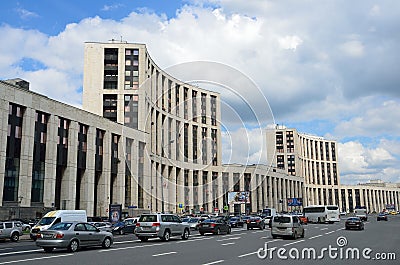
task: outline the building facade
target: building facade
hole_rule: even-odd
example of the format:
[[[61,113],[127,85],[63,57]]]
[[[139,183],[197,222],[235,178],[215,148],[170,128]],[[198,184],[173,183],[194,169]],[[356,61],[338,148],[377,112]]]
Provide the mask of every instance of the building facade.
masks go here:
[[[273,207],[281,211],[297,210],[286,204],[289,198],[302,198],[304,204],[337,204],[343,209],[350,210],[359,205],[365,205],[372,211],[382,209],[387,204],[399,205],[399,186],[358,185],[350,186],[341,185],[336,142],[317,137],[299,133],[294,129],[279,127],[267,131],[267,158],[271,165],[222,165],[220,94],[178,80],[159,68],[153,61],[144,45],[112,41],[108,43],[85,42],[83,98],[83,110],[54,100],[29,90],[29,83],[20,79],[0,81],[0,219],[40,217],[51,209],[85,209],[89,216],[108,216],[109,204],[122,204],[123,211],[131,215],[147,211],[168,212],[224,212],[244,213],[257,212],[267,207]],[[236,192],[244,192],[250,196],[248,201],[236,204],[229,201],[229,195]]]
[[[326,205],[331,204],[338,205],[342,210],[351,212],[358,207],[365,207],[371,212],[377,212],[381,211],[391,204],[395,205],[396,209],[399,209],[400,190],[397,184],[389,185],[381,182],[379,186],[375,183],[371,183],[356,185],[341,185],[338,161],[338,153],[336,141],[325,139],[322,137],[300,133],[295,129],[277,125],[272,129],[266,130],[267,146],[267,158],[272,164],[272,166],[285,171],[288,175],[299,175],[304,181],[304,189],[305,199],[303,200],[305,205]]]

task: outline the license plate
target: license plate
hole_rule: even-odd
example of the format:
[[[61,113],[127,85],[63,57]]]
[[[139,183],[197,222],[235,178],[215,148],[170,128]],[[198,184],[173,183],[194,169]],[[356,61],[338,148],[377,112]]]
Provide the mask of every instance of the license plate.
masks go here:
[[[49,234],[43,234],[43,238],[49,239],[54,237],[52,236],[54,235]]]
[[[203,225],[203,227],[209,227],[209,225]]]

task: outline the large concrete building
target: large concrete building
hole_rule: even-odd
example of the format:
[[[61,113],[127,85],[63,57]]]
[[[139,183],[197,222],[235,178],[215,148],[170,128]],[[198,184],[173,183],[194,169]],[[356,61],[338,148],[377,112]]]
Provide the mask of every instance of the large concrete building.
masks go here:
[[[356,185],[341,185],[338,158],[338,151],[336,141],[325,139],[322,137],[297,132],[296,129],[278,125],[272,129],[268,129],[266,134],[267,140],[267,160],[271,161],[272,165],[284,171],[290,175],[299,175],[304,181],[305,205],[322,205],[333,204],[337,205],[344,211],[352,211],[357,207],[367,207],[368,210],[377,212],[386,208],[388,204],[393,205],[398,209],[400,198],[400,191],[398,183],[390,185],[382,182],[374,182]]]
[[[40,217],[50,209],[85,209],[89,216],[107,216],[110,204],[121,204],[124,212],[134,214],[146,211],[164,211],[168,212],[203,211],[257,212],[266,207],[274,207],[281,211],[293,210],[285,204],[287,198],[303,198],[304,204],[318,204],[335,203],[344,208],[364,204],[375,210],[382,208],[384,204],[392,202],[398,207],[399,187],[353,186],[342,186],[340,182],[336,143],[317,137],[299,134],[294,130],[278,129],[267,132],[268,161],[273,162],[272,166],[260,165],[222,165],[221,125],[221,101],[218,93],[185,83],[171,76],[156,65],[144,45],[112,41],[108,43],[85,43],[83,98],[83,110],[30,91],[28,82],[20,79],[0,81],[0,219]],[[230,196],[236,192],[244,192],[250,197],[241,203],[231,203]]]

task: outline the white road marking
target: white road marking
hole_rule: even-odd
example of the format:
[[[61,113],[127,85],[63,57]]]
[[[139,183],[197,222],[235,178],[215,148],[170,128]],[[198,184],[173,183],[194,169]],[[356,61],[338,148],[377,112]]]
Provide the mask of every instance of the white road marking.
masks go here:
[[[35,252],[44,251],[41,249],[31,249],[33,250],[20,251],[12,252],[0,253],[0,256],[3,256],[16,254],[25,253]]]
[[[203,265],[210,265],[220,263],[225,261],[223,260],[219,260],[217,261],[216,261],[208,263],[204,263]]]
[[[252,255],[256,254],[258,251],[253,252],[244,254],[238,256],[238,258],[240,258]]]
[[[300,241],[296,241],[291,243],[284,244],[283,246],[287,246],[295,244],[306,241],[304,240],[298,240]]]
[[[323,231],[324,230],[328,230],[328,228],[322,228],[319,230]]]
[[[155,257],[167,255],[175,254],[178,252],[166,252],[164,253],[154,254],[151,256]]]
[[[57,258],[69,256],[73,255],[75,254],[62,254],[64,255],[50,256],[46,256],[38,258],[33,258],[20,260],[16,260],[4,262],[1,262],[0,264],[8,264],[24,262],[38,260],[46,259]]]
[[[312,239],[317,238],[322,236],[324,235],[316,235],[318,236],[314,236],[307,239]]]
[[[329,232],[324,233],[327,235],[335,232],[337,231],[331,231]]]
[[[237,240],[241,238],[242,237],[231,237],[233,238],[228,238],[217,240],[215,241],[220,242],[230,240]]]
[[[232,245],[236,243],[234,242],[231,242],[222,244],[220,245],[223,246]]]

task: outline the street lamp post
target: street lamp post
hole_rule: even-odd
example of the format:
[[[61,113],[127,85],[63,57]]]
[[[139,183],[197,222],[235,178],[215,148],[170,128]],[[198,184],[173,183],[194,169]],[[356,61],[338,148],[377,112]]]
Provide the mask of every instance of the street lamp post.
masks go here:
[[[161,188],[162,206],[162,213],[165,213],[165,209],[164,194],[164,178],[163,173],[164,175],[163,164],[163,158],[165,153],[164,152],[164,148],[168,146],[174,142],[176,140],[170,140],[167,144],[162,147],[161,154]]]

